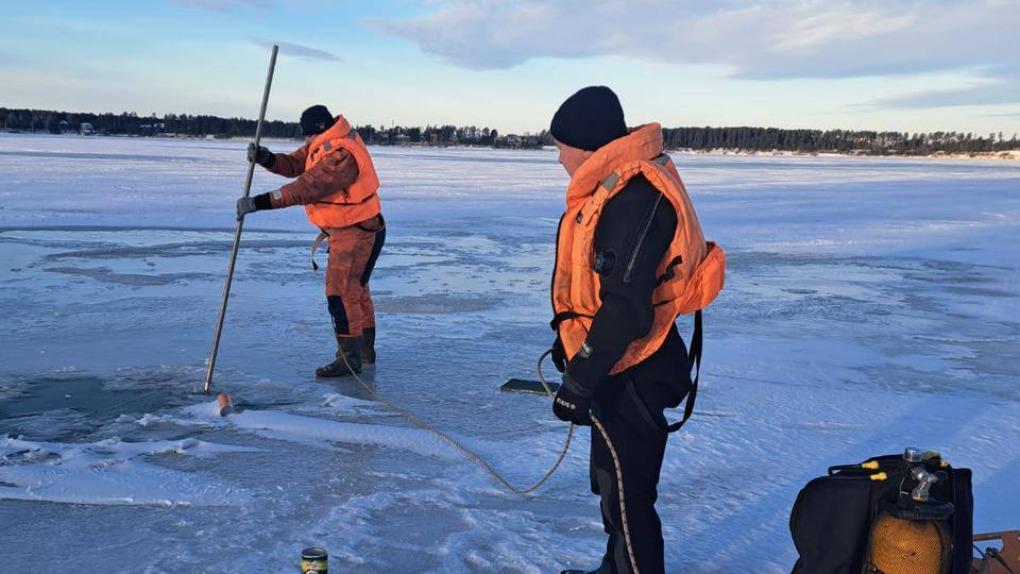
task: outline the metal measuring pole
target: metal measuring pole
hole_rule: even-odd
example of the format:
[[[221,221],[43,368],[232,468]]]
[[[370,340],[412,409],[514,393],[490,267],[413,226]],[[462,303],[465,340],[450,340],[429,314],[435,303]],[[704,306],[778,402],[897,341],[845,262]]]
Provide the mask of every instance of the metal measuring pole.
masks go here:
[[[222,296],[218,319],[211,351],[208,361],[203,391],[207,393],[211,392],[212,380],[231,286],[244,222],[242,216],[237,222],[227,274]],[[258,121],[254,138],[254,146],[259,146],[278,50],[278,46],[273,44],[268,72],[262,98]],[[249,197],[255,166],[254,158],[249,163],[245,184],[244,193],[245,198]]]

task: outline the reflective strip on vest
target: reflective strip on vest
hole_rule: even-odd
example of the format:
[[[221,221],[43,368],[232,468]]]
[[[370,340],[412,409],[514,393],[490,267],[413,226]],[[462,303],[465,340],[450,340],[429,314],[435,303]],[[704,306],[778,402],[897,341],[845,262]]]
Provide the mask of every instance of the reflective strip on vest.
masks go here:
[[[614,172],[604,180],[601,185],[609,192],[612,192],[616,184],[619,179],[619,173]]]

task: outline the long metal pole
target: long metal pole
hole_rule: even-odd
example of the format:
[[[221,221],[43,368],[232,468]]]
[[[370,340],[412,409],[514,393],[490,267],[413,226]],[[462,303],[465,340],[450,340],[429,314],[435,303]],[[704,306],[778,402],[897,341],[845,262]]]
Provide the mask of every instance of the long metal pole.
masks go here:
[[[208,394],[211,390],[213,376],[232,282],[244,222],[243,217],[237,221],[231,254],[221,301],[220,309],[211,351],[207,364],[207,371],[204,384],[204,392]],[[259,146],[261,138],[263,125],[278,52],[278,46],[273,44],[268,72],[262,98],[260,110],[254,140],[255,147]],[[244,191],[244,197],[249,197],[255,166],[254,158],[249,162]]]

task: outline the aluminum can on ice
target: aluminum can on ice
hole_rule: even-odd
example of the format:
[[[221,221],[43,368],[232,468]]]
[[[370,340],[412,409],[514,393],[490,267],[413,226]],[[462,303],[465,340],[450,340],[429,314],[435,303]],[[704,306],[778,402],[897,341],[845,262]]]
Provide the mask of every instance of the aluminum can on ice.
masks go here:
[[[302,551],[301,561],[300,565],[302,574],[327,574],[328,570],[328,555],[326,549],[321,547],[309,547]]]

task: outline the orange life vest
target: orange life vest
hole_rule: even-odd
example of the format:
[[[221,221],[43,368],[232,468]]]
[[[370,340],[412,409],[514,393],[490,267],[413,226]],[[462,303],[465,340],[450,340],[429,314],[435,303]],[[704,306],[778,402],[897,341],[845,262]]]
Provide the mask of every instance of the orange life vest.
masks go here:
[[[676,319],[681,315],[698,311],[712,302],[723,287],[725,271],[725,254],[715,243],[706,242],[694,208],[673,162],[663,152],[662,126],[653,123],[643,126],[599,149],[580,166],[571,179],[567,194],[567,208],[561,220],[557,243],[557,255],[552,284],[553,326],[557,330],[568,360],[577,353],[586,339],[594,316],[601,306],[599,274],[594,269],[594,243],[596,230],[604,205],[624,188],[631,178],[641,174],[671,203],[676,212],[678,221],[675,235],[657,269],[659,282],[653,294],[654,320],[648,335],[632,342],[610,372],[616,374],[645,360],[660,348]],[[692,341],[691,351],[700,346],[700,320],[695,322],[699,341]]]
[[[314,138],[307,149],[305,169],[309,170],[328,154],[339,149],[347,150],[355,159],[359,172],[356,181],[347,188],[338,190],[333,194],[313,204],[305,205],[309,222],[322,229],[347,227],[367,220],[379,214],[382,209],[378,195],[379,181],[372,160],[364,143],[360,136],[341,114],[337,119],[334,125]]]

